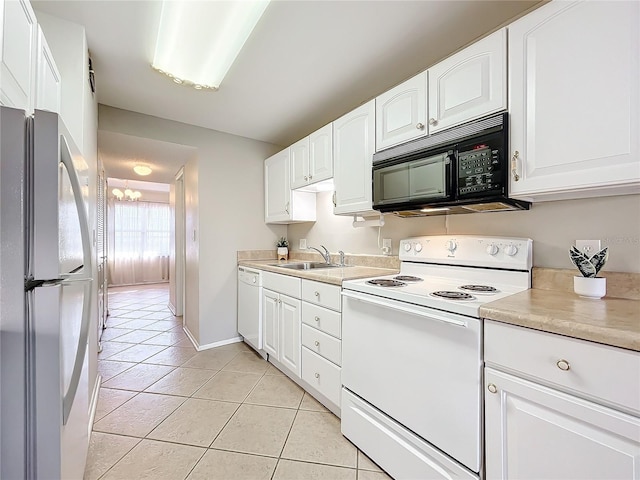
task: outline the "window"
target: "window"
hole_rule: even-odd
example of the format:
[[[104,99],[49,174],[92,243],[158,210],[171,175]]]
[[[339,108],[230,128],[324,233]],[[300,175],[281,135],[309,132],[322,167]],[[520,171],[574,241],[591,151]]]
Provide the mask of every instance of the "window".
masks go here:
[[[116,285],[159,282],[168,281],[168,266],[170,251],[171,222],[170,205],[162,203],[113,201],[109,203],[112,210],[112,231],[111,253],[109,261],[110,283]]]

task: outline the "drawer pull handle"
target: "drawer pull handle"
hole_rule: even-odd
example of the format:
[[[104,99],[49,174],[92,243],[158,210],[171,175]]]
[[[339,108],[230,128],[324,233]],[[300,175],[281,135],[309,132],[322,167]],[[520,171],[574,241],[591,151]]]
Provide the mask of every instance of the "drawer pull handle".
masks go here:
[[[495,384],[490,383],[489,385],[488,383],[488,388],[489,392],[494,393],[494,394],[497,393],[497,388]]]
[[[316,322],[319,322],[320,321],[320,317],[316,316],[314,317],[316,318],[314,318]]]
[[[316,372],[314,376],[316,377],[314,378],[319,378],[320,376],[320,374]]]
[[[564,371],[569,371],[570,369],[570,365],[568,361],[563,359],[559,359],[556,364],[558,368]]]
[[[319,346],[320,344],[320,342],[319,341],[315,341],[315,346]]]
[[[317,291],[315,291],[314,294],[316,297],[319,297],[320,293]]]

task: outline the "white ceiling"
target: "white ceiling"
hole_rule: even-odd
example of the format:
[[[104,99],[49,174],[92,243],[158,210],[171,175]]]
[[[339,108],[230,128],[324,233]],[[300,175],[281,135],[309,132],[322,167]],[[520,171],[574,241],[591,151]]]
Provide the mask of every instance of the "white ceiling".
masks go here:
[[[109,177],[124,179],[136,179],[150,182],[171,183],[181,166],[185,164],[190,157],[196,153],[197,148],[161,141],[100,130],[98,136],[99,154],[105,169]],[[140,163],[150,166],[153,170],[151,174],[143,177],[136,175],[133,171],[133,167]]]
[[[302,1],[273,0],[217,92],[199,91],[175,84],[169,79],[151,69],[150,64],[153,54],[161,3],[157,1],[73,1],[37,0],[32,2],[36,9],[85,25],[94,63],[99,103],[282,145],[291,143],[437,61],[534,5],[538,0],[494,1],[475,0],[467,1],[443,0],[421,1]]]

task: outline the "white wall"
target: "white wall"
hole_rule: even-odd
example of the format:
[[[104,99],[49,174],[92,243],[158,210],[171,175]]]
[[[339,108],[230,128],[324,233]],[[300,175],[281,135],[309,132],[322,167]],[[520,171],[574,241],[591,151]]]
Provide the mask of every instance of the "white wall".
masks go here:
[[[197,340],[202,346],[236,337],[237,316],[236,251],[250,249],[274,249],[278,237],[286,234],[286,226],[264,224],[263,160],[282,148],[245,138],[101,105],[99,112],[100,130],[109,131],[196,147],[198,151],[198,160],[187,164],[188,169],[192,167],[193,181],[198,183],[196,197],[192,188],[186,194],[192,210],[197,212],[196,240],[192,246],[198,253],[198,325]],[[187,225],[187,251],[192,233]],[[186,295],[196,295],[188,290],[192,284],[187,280]],[[188,173],[185,169],[185,184],[189,184]],[[189,307],[184,305],[187,316]]]
[[[385,225],[381,230],[381,238],[392,238],[394,254],[398,254],[398,240],[413,236],[446,234],[469,234],[526,237],[534,240],[534,265],[539,267],[562,268],[574,268],[568,257],[568,249],[576,239],[601,239],[603,247],[609,245],[610,257],[603,271],[633,272],[640,273],[640,194],[610,197],[537,203],[528,211],[493,213],[481,213],[404,219],[389,215],[385,216]],[[351,227],[352,217],[336,217],[332,212],[331,192],[317,194],[317,221],[313,223],[290,225],[287,232],[291,249],[298,250],[299,238],[306,238],[309,245],[316,246],[323,243],[332,253],[341,250],[350,253],[382,254],[377,245],[378,228],[371,227],[357,228]]]
[[[184,168],[185,202],[185,229],[186,233],[185,244],[185,292],[184,319],[185,325],[197,343],[201,344],[200,337],[200,253],[199,242],[200,238],[199,229],[199,186],[198,157],[188,161]]]

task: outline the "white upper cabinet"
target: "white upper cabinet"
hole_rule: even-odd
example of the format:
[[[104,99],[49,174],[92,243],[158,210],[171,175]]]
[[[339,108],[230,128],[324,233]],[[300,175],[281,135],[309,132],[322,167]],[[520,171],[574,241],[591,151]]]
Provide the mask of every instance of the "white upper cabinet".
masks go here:
[[[332,124],[328,124],[310,135],[302,139],[291,146],[291,189],[297,189],[301,188],[306,191],[317,191],[314,187],[318,182],[329,179],[333,177],[332,127]]]
[[[311,193],[292,191],[290,187],[290,147],[265,160],[265,223],[289,223],[309,221],[315,221],[316,213],[315,195]]]
[[[375,101],[372,100],[333,122],[334,176],[335,191],[334,196],[334,214],[359,214],[378,213],[372,211],[372,157],[375,146]]]
[[[427,73],[423,72],[382,94],[375,99],[376,125],[376,152],[384,149],[426,135],[427,131],[426,125],[427,83]]]
[[[333,178],[333,124],[329,124],[312,133],[309,137],[309,183],[315,183]]]
[[[37,57],[36,80],[35,109],[44,110],[60,113],[61,91],[61,78],[53,57],[41,28],[38,27]]]
[[[291,177],[291,189],[295,189],[300,187],[305,186],[309,183],[309,137],[306,137],[290,146],[290,152],[291,150],[290,159],[291,165],[290,169]]]
[[[501,29],[475,43],[428,69],[428,89],[429,133],[432,134],[442,130],[507,108],[507,36],[506,29]]]
[[[552,200],[640,192],[640,68],[640,2],[559,1],[546,4],[509,26],[510,123],[511,168],[510,196],[530,200]]]
[[[22,109],[29,112],[33,110],[36,60],[37,22],[36,17],[28,0],[4,0],[0,6],[0,19],[2,23],[2,37],[0,41],[0,104]]]

